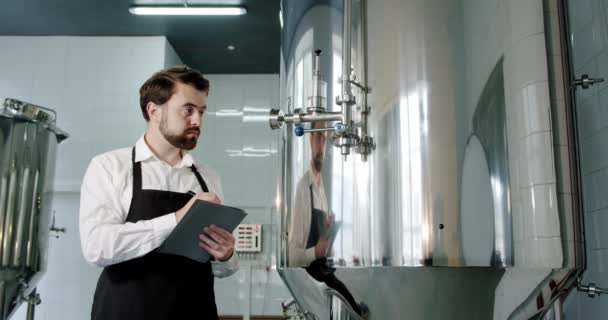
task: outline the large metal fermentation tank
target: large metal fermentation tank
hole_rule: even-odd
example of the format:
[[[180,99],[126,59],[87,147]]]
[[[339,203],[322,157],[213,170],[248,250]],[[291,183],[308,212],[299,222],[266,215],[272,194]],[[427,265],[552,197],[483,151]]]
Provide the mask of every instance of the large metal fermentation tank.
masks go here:
[[[282,0],[281,88],[281,112],[271,116],[271,126],[283,121],[287,125],[279,144],[283,158],[282,178],[277,188],[277,219],[279,223],[279,272],[296,300],[312,319],[337,319],[336,299],[326,286],[310,277],[297,261],[290,244],[290,224],[294,219],[298,182],[307,175],[311,165],[310,122],[327,119],[329,127],[344,120],[344,74],[350,74],[349,90],[356,99],[351,114],[354,132],[364,132],[373,139],[372,151],[363,156],[356,147],[344,152],[341,127],[328,130],[325,160],[321,174],[329,208],[341,224],[331,255],[337,275],[358,301],[364,301],[370,308],[371,319],[492,319],[496,288],[506,269],[515,265],[509,152],[507,128],[503,58],[494,60],[476,95],[470,95],[474,68],[464,56],[462,1],[438,0],[378,1]],[[350,26],[351,38],[345,42],[343,26]],[[344,59],[351,59],[350,70],[346,71]],[[347,20],[343,12],[351,12]]]
[[[55,125],[56,117],[55,111],[14,99],[1,99],[0,113],[0,319],[8,319],[22,302],[30,302],[30,307],[40,302],[35,289],[47,266],[47,254],[50,220],[52,183],[54,175],[57,145],[69,136]],[[33,307],[28,309],[28,317],[33,317]]]

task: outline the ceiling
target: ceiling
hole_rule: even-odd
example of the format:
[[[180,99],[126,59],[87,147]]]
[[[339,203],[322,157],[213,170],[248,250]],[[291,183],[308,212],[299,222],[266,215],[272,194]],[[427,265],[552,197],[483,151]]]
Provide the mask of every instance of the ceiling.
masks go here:
[[[279,21],[279,0],[187,0],[191,6],[195,1],[200,1],[228,4],[240,3],[247,8],[247,14],[239,16],[138,16],[130,14],[128,9],[132,2],[123,0],[0,0],[0,35],[23,36],[28,35],[109,36],[166,36],[184,63],[198,69],[207,74],[264,73],[279,73],[280,28]],[[148,4],[158,0],[136,0],[140,3]],[[183,2],[185,0],[159,0],[167,3]],[[230,44],[236,48],[231,51],[227,49]]]

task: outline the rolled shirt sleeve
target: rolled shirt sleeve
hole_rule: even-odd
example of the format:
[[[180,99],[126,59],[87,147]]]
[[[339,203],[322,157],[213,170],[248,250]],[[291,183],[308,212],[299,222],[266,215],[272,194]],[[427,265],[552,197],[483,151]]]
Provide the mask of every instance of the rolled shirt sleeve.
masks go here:
[[[84,258],[88,263],[102,267],[128,260],[145,255],[160,246],[174,228],[176,224],[175,214],[171,213],[153,219],[139,221],[135,223],[126,222],[127,214],[120,206],[119,188],[114,187],[111,173],[104,167],[102,158],[96,157],[91,162],[85,174],[81,188],[80,201],[80,230],[81,246]]]

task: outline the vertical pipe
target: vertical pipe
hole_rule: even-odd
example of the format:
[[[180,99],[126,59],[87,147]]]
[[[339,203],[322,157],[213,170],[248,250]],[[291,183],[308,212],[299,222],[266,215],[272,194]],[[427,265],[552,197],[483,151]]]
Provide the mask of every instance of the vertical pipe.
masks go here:
[[[361,37],[360,41],[361,45],[361,60],[362,64],[361,73],[362,85],[366,89],[362,90],[361,113],[361,141],[363,144],[364,152],[360,155],[363,162],[367,161],[367,153],[371,151],[371,146],[365,145],[368,134],[368,117],[367,92],[368,80],[367,75],[368,71],[367,58],[367,5],[366,0],[360,0],[360,31]]]
[[[576,109],[575,86],[572,86],[574,68],[570,50],[570,45],[568,13],[568,0],[558,0],[558,7],[559,27],[561,38],[565,40],[561,42],[563,81],[566,106],[566,119],[568,131],[567,131],[569,150],[570,174],[572,193],[572,208],[574,235],[575,267],[580,270],[581,275],[585,270],[587,262],[586,259],[586,244],[584,236],[585,232],[584,213],[582,198],[582,185],[580,157],[580,149],[577,132],[578,128]],[[576,245],[581,244],[580,248]]]
[[[342,103],[343,121],[346,126],[350,126],[351,120],[351,113],[350,104],[346,100],[350,100],[351,88],[350,80],[351,62],[351,11],[352,13],[351,4],[351,0],[344,0],[343,21],[343,31],[342,54],[343,58],[342,63],[342,70],[341,97]]]
[[[28,235],[28,239],[26,247],[26,252],[25,254],[26,260],[25,264],[27,268],[32,266],[34,248],[34,244],[37,239],[34,233],[36,229],[37,220],[39,217],[38,213],[40,208],[40,196],[38,192],[39,170],[37,170],[34,177],[33,196],[29,220]]]
[[[582,185],[580,155],[580,148],[578,136],[578,127],[576,111],[576,87],[572,85],[574,78],[574,69],[571,49],[568,10],[569,0],[556,0],[557,4],[559,25],[561,57],[563,77],[564,92],[566,104],[566,120],[568,148],[569,154],[571,187],[572,189],[572,215],[574,240],[574,252],[575,266],[559,283],[555,292],[560,292],[551,299],[556,300],[553,304],[558,306],[559,313],[558,315],[560,319],[562,314],[561,302],[581,281],[587,266],[585,231],[584,210],[582,198]],[[542,319],[548,313],[551,308],[544,308],[537,318]]]
[[[36,289],[34,289],[31,295],[31,298],[32,296],[33,300],[28,301],[27,312],[26,316],[26,320],[34,320],[35,313],[36,297]]]
[[[3,237],[5,215],[6,215],[8,196],[9,192],[8,191],[8,176],[3,175],[1,180],[0,187],[0,258],[2,254],[2,247],[1,245]],[[9,174],[10,177],[10,171]]]
[[[252,289],[252,267],[250,262],[248,262],[247,265],[247,286],[246,301],[245,314],[243,315],[243,319],[246,320],[250,320],[251,311]]]
[[[27,199],[33,197],[29,191],[30,175],[30,168],[24,168],[20,186],[19,209],[15,218],[15,239],[13,243],[13,253],[11,265],[18,268],[22,262],[22,252],[24,249],[24,245],[23,247],[25,237],[27,212],[28,206],[32,202]]]
[[[4,281],[0,281],[0,319],[5,319],[6,315],[7,305],[5,301],[6,293],[6,281],[2,280]]]
[[[6,213],[4,219],[4,228],[2,242],[2,254],[0,264],[3,267],[9,267],[10,249],[10,245],[12,240],[13,228],[13,221],[16,193],[15,191],[16,187],[16,182],[18,173],[13,159],[11,166],[7,198],[7,204]]]
[[[320,72],[319,67],[320,63],[320,59],[319,55],[321,51],[317,50],[315,52],[313,64],[313,78],[311,99],[309,112],[313,112],[314,113],[318,112],[321,106],[319,97],[320,93],[319,88],[319,76]]]

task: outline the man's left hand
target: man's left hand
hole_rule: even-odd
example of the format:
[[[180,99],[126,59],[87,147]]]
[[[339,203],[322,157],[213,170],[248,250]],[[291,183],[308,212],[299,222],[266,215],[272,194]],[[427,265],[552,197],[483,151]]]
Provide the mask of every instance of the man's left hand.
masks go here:
[[[233,254],[235,241],[234,236],[226,230],[211,224],[210,226],[204,228],[204,232],[208,235],[201,233],[199,236],[200,241],[199,246],[211,254],[218,261],[225,261],[231,258]]]

